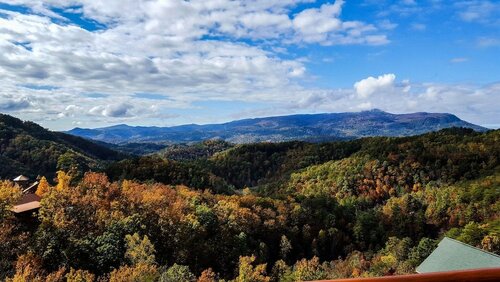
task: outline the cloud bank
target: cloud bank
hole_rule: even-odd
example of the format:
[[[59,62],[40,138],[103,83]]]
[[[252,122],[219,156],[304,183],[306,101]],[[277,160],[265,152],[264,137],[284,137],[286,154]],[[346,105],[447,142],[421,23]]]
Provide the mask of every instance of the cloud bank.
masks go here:
[[[486,103],[498,85],[449,85],[434,83],[411,83],[397,80],[395,74],[382,74],[376,77],[359,78],[352,88],[330,89],[303,86],[311,79],[306,59],[291,54],[289,50],[306,46],[379,46],[391,43],[387,31],[397,27],[392,22],[373,23],[358,19],[346,20],[343,16],[345,1],[339,0],[319,4],[311,0],[294,1],[282,0],[227,1],[223,0],[162,1],[112,0],[13,0],[6,3],[19,9],[0,9],[0,101],[0,110],[59,129],[66,129],[75,124],[97,126],[120,122],[147,124],[218,121],[227,117],[216,115],[210,120],[194,115],[203,102],[233,102],[265,105],[248,111],[242,106],[240,112],[269,114],[294,112],[362,110],[377,107],[391,111],[420,110],[448,111],[474,117],[477,107],[485,105],[486,116],[495,103]],[[479,9],[472,5],[470,15],[460,15],[465,20],[475,21],[472,13]],[[417,8],[415,1],[405,1],[405,8]],[[448,100],[455,99],[460,95],[461,104]],[[464,107],[464,101],[473,101],[470,106]]]

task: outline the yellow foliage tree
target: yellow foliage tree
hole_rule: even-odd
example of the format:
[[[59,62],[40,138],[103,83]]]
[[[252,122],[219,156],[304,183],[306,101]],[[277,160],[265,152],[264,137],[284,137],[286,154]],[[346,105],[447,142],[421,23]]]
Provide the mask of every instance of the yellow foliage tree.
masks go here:
[[[311,260],[303,259],[296,262],[293,268],[294,281],[318,280],[325,279],[325,274],[323,270],[323,266],[321,265],[318,257],[314,256]]]
[[[481,244],[482,249],[483,249],[490,252],[496,253],[500,252],[500,237],[498,234],[494,233],[489,235],[488,235],[483,238]]]
[[[48,274],[45,279],[45,282],[65,282],[67,281],[65,273],[66,273],[66,269],[65,267],[61,267],[56,271]]]
[[[5,279],[8,282],[28,282],[26,281],[35,282],[41,282],[45,281],[41,267],[42,264],[40,260],[31,253],[27,253],[29,254],[21,255],[18,259],[16,265],[16,271],[13,277]]]
[[[14,185],[9,181],[0,181],[0,221],[4,219],[6,217],[11,214],[10,210],[21,196],[21,191],[18,187]]]
[[[154,245],[152,244],[147,236],[145,236],[141,239],[138,233],[134,233],[133,235],[126,235],[125,237],[127,248],[125,255],[128,260],[134,265],[141,264],[153,265],[155,262],[155,254],[154,256],[155,250]]]
[[[57,183],[58,181],[56,188],[59,192],[60,191],[67,189],[69,187],[71,179],[71,176],[67,173],[61,170],[57,172]]]
[[[109,282],[136,281],[152,282],[157,280],[159,276],[157,268],[155,265],[139,264],[134,266],[123,266],[111,272],[109,279]]]
[[[41,197],[49,191],[51,187],[50,186],[44,175],[42,178],[41,178],[36,191],[35,194]]]
[[[67,282],[91,282],[95,281],[95,275],[87,271],[78,269],[78,270],[71,268],[69,273],[66,276]]]
[[[266,264],[262,264],[254,266],[252,265],[256,258],[257,257],[253,256],[243,256],[239,258],[239,272],[238,276],[235,281],[238,282],[269,282],[271,277],[266,276]]]

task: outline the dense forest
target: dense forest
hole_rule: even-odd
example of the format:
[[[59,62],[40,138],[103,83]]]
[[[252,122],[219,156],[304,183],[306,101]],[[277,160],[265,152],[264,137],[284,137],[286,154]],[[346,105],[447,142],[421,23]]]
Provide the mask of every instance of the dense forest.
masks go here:
[[[432,252],[440,238],[447,236],[491,252],[500,253],[500,130],[477,133],[470,129],[453,128],[411,137],[372,137],[349,141],[320,143],[294,142],[234,145],[219,141],[211,141],[191,146],[176,146],[156,154],[119,160],[108,165],[99,172],[85,172],[84,167],[72,165],[61,167],[54,182],[44,183],[36,192],[42,196],[41,207],[33,219],[15,217],[9,210],[20,196],[19,188],[9,181],[0,182],[0,267],[1,279],[12,281],[291,281],[413,273],[416,266]]]
[[[11,116],[0,113],[0,179],[5,178],[10,178],[22,174],[29,176],[33,178],[39,175],[43,175],[51,179],[55,176],[57,170],[67,170],[72,168],[81,173],[90,170],[97,170],[102,169],[111,161],[118,160],[124,158],[126,154],[119,153],[106,147],[85,139],[64,133],[50,131],[30,121],[22,121]]]

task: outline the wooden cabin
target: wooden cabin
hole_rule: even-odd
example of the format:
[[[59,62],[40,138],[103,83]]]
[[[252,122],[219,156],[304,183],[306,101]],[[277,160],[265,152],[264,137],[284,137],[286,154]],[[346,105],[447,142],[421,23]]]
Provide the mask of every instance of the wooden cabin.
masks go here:
[[[16,216],[30,216],[32,213],[37,211],[40,207],[40,202],[41,198],[37,195],[35,193],[38,187],[39,182],[37,181],[30,183],[30,179],[24,175],[20,175],[12,180],[20,187],[22,192],[22,196],[16,204],[11,210]]]
[[[27,188],[29,185],[29,178],[23,175],[20,175],[13,179],[13,182],[17,184],[18,185],[23,188]]]
[[[30,183],[30,179],[27,177],[23,175],[20,175],[13,179],[13,182],[17,184],[22,190],[23,195],[24,194],[35,193],[38,186],[39,182],[37,181]]]
[[[40,207],[40,204],[41,198],[37,195],[33,193],[28,193],[30,194],[23,194],[21,198],[12,209],[12,211],[16,214],[20,214],[33,212],[37,211]]]

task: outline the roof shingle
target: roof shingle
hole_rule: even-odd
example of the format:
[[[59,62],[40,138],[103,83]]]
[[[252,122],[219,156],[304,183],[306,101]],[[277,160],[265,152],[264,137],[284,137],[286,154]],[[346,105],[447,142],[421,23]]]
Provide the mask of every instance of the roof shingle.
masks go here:
[[[500,256],[474,247],[453,239],[446,237],[438,244],[438,247],[415,269],[419,273],[423,273],[447,271],[473,269],[481,268],[500,267]]]

